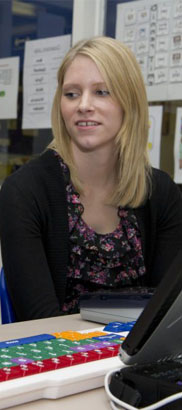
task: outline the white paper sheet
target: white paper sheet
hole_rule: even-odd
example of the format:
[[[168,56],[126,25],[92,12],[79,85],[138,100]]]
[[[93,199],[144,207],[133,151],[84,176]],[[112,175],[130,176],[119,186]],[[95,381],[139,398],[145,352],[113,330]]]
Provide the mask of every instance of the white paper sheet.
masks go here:
[[[1,58],[0,61],[0,119],[17,119],[17,101],[18,95],[19,73],[19,57],[12,57],[8,58]]]
[[[130,47],[135,54],[137,59],[140,63],[147,91],[148,100],[151,101],[177,100],[182,98],[182,0],[138,0],[135,1],[119,4],[117,6],[116,38],[125,43]]]
[[[51,112],[52,104],[57,84],[57,72],[63,58],[71,45],[71,35],[66,35],[62,36],[58,36],[44,39],[30,41],[26,41],[25,48],[24,71],[23,76],[23,118],[22,129],[40,129],[51,128]]]
[[[161,137],[162,121],[163,107],[161,106],[150,106],[149,109],[149,123],[150,121],[149,135],[148,142],[149,156],[152,166],[156,168],[160,168],[160,155],[161,141]]]
[[[181,184],[182,182],[182,108],[177,108],[176,121],[175,137],[174,146],[174,181],[177,183]]]

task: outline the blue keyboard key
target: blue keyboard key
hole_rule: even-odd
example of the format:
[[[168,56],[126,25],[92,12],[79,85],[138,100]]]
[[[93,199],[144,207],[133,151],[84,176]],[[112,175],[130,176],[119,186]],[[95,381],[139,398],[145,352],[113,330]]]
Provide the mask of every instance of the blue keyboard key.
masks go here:
[[[34,343],[46,340],[55,339],[55,336],[48,334],[39,334],[41,335],[37,335],[29,337],[17,339],[5,341],[4,342],[0,342],[0,348],[12,347],[24,344]]]
[[[120,333],[118,332],[130,331],[134,325],[135,323],[135,321],[131,321],[133,322],[112,322],[105,326],[104,329],[106,331]]]
[[[93,339],[99,340],[103,341],[104,340],[108,341],[114,339],[114,340],[118,338],[118,334],[116,334],[112,333],[108,335],[98,336],[93,337]]]

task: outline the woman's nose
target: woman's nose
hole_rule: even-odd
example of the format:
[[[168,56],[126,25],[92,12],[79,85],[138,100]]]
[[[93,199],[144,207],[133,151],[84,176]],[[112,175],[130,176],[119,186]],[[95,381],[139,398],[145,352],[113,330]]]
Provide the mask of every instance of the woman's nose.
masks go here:
[[[93,110],[94,106],[93,108],[93,99],[89,92],[86,92],[82,94],[79,101],[79,111],[83,112],[84,111],[89,111]]]

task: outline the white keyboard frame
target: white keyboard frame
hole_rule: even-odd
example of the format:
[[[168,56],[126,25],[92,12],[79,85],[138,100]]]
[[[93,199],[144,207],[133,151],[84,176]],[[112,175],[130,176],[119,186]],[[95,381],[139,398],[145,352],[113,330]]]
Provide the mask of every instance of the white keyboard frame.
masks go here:
[[[10,407],[40,399],[55,399],[104,386],[104,380],[106,373],[112,370],[119,369],[124,366],[118,356],[114,356],[116,357],[103,359],[95,361],[72,366],[61,369],[54,370],[20,378],[14,379],[0,383],[0,409],[4,409]],[[104,331],[103,328],[98,328],[81,331],[78,333],[83,333],[97,331]],[[121,336],[126,336],[127,332],[117,333]]]

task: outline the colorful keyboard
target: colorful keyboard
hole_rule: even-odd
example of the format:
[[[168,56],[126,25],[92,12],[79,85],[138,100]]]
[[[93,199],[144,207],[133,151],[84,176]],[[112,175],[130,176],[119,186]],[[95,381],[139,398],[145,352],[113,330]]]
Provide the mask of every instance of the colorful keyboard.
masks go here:
[[[118,356],[118,351],[121,344],[134,322],[126,323],[115,322],[109,324],[103,328],[82,331],[78,332],[72,331],[63,331],[59,333],[43,334],[19,339],[0,342],[0,409],[42,398],[57,398],[98,387],[103,386],[105,374],[111,369],[121,368],[121,362]]]

